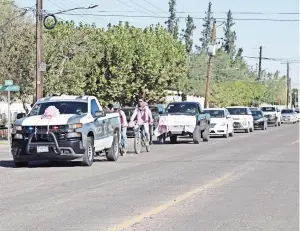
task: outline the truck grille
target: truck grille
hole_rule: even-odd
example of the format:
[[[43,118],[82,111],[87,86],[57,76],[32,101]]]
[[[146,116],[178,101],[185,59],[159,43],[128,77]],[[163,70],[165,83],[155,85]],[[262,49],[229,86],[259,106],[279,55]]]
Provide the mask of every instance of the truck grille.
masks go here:
[[[51,126],[49,127],[49,131],[54,133],[55,136],[58,141],[61,140],[65,140],[67,129],[66,125],[61,125],[59,126]],[[37,127],[24,126],[23,129],[23,135],[28,138],[29,136],[37,130],[37,132],[46,133],[48,128],[47,126],[35,126]],[[37,134],[33,136],[32,141],[33,142],[54,142],[53,136],[49,134]],[[55,127],[57,127],[56,129],[52,129]]]
[[[241,128],[242,126],[240,122],[234,122],[234,128]]]

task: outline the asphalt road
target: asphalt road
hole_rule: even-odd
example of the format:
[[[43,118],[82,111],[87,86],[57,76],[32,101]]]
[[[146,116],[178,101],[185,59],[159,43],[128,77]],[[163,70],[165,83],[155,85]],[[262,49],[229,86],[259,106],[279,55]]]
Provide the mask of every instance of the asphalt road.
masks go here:
[[[190,143],[154,145],[150,153],[143,153],[139,155],[129,154],[115,163],[97,160],[92,167],[79,167],[75,164],[53,165],[46,163],[34,163],[30,168],[18,169],[12,168],[11,158],[7,147],[1,145],[0,158],[0,231],[33,231],[44,230],[67,231],[71,230],[90,231],[114,230],[161,231],[236,231],[299,231],[299,202],[299,126],[290,124],[275,128],[271,127],[266,131],[258,131],[248,134],[240,133],[231,138],[213,138],[208,143],[194,144]]]

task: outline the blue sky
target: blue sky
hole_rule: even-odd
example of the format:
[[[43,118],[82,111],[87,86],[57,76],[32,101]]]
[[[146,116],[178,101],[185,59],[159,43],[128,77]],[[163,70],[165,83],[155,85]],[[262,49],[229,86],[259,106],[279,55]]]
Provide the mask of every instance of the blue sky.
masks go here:
[[[263,56],[272,58],[295,59],[299,59],[299,22],[258,21],[236,21],[234,28],[237,34],[236,46],[244,48],[244,56],[253,56],[257,57],[259,52],[259,46],[263,46]],[[86,7],[93,4],[100,5],[92,10],[78,10],[69,12],[75,14],[88,14],[86,13],[99,14],[145,15],[158,16],[168,16],[168,0],[111,0],[107,1],[101,0],[44,0],[44,9],[50,12],[55,12],[76,7]],[[280,15],[272,13],[283,12],[281,13],[289,12],[290,13],[299,12],[299,0],[290,0],[286,1],[280,0],[253,0],[249,1],[239,0],[212,0],[212,9],[216,18],[222,18],[226,17],[226,12],[230,9],[233,13],[233,17],[238,18],[260,18],[283,19],[299,19],[299,15]],[[61,15],[60,17],[66,20],[82,21],[86,23],[91,23],[95,22],[98,26],[105,26],[109,23],[115,24],[121,21],[128,21],[132,24],[138,27],[144,27],[150,24],[163,23],[167,19],[159,18],[137,18],[119,17],[97,16]],[[204,13],[207,9],[208,1],[190,0],[177,0],[177,12],[190,12],[191,16],[200,18],[204,17]],[[271,61],[263,60],[262,64],[262,68],[272,72],[279,70],[281,74],[286,74],[286,65],[278,61]],[[299,63],[290,64],[290,75],[293,87],[299,86]],[[203,20],[199,19],[195,19],[195,23],[197,28],[194,33],[194,39],[196,45],[202,29]],[[28,7],[34,6],[36,0],[16,0],[17,5],[21,7]],[[242,14],[238,14],[238,12],[258,12],[269,13],[264,15],[254,14],[248,15]],[[255,59],[246,59],[249,65],[255,66],[259,61]],[[222,27],[218,27],[217,37],[222,37],[223,33]],[[182,30],[185,24],[184,18],[179,21]],[[179,13],[176,15],[185,17],[189,13]],[[130,6],[123,5],[122,2]],[[100,11],[109,11],[107,12],[98,12]],[[138,4],[137,6],[133,2]]]

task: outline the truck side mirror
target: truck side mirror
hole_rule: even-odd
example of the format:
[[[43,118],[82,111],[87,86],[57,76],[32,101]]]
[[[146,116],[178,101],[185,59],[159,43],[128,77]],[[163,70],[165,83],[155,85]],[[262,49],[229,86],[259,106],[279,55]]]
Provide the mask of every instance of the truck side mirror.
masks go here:
[[[105,117],[106,115],[107,114],[103,111],[96,111],[95,113],[95,117],[99,118],[100,117]]]
[[[20,119],[26,117],[26,113],[18,113],[16,117],[18,119]]]

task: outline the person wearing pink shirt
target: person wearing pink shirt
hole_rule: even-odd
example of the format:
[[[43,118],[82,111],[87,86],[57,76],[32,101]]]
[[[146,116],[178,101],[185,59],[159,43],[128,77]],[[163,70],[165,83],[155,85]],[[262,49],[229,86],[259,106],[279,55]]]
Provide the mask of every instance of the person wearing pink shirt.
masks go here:
[[[114,107],[115,112],[119,113],[120,117],[121,127],[121,152],[125,155],[127,151],[127,129],[128,125],[126,116],[124,111],[122,109],[121,111],[120,105],[116,104]]]
[[[151,111],[147,105],[147,104],[142,98],[141,100],[140,98],[138,107],[135,109],[132,115],[130,122],[132,122],[136,119],[137,120],[137,124],[140,126],[144,125],[144,129],[147,140],[147,146],[149,143],[150,137],[149,128],[149,124],[153,124],[152,112]]]

